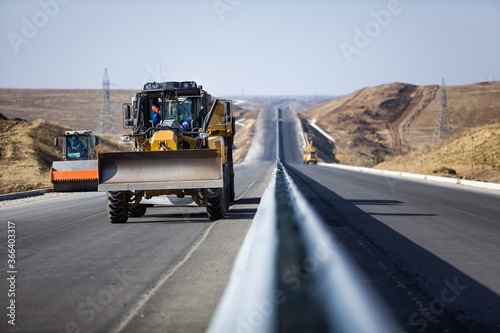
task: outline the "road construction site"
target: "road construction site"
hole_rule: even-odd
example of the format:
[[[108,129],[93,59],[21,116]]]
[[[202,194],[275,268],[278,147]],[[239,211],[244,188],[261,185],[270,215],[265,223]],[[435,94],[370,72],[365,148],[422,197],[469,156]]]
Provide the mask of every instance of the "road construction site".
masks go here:
[[[1,330],[12,332],[190,332],[203,331],[220,332],[220,326],[236,332],[306,331],[332,331],[342,329],[359,332],[393,331],[416,332],[492,332],[499,328],[500,291],[498,259],[500,254],[499,195],[403,178],[302,163],[302,136],[298,118],[285,104],[263,108],[257,119],[253,140],[246,159],[235,165],[235,200],[224,219],[209,221],[204,207],[151,207],[146,215],[134,218],[122,224],[110,224],[107,217],[105,193],[91,192],[57,196],[0,208],[1,223],[6,231],[8,221],[15,223],[17,256],[16,327],[1,322]],[[266,226],[274,232],[266,242],[258,242],[265,236],[257,231],[275,219],[262,218],[266,212],[278,217],[289,209],[274,204],[284,198],[264,193],[277,184],[278,175],[285,173],[294,188],[292,206],[308,206],[299,221],[314,220],[312,224],[300,224],[285,232],[282,226]],[[289,236],[297,230],[308,233],[319,231],[327,239],[318,244],[316,237]],[[242,271],[244,276],[259,276],[260,284],[241,284]],[[0,284],[0,290],[9,290],[5,278]],[[339,301],[331,291],[344,290]],[[243,302],[252,292],[256,298],[252,302]],[[7,238],[3,237],[0,247],[7,250]],[[290,253],[298,253],[292,261]],[[319,247],[325,252],[313,252]]]

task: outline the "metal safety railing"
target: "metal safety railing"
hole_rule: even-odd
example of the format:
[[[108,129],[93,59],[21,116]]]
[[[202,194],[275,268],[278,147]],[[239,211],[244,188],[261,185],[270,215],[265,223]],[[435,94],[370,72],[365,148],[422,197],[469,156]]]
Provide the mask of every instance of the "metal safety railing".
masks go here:
[[[211,333],[232,332],[354,332],[358,333],[369,332],[398,332],[393,320],[379,301],[366,286],[366,280],[351,262],[348,256],[327,229],[317,214],[302,195],[282,164],[278,159],[274,172],[264,193],[255,216],[234,263],[228,284],[207,331]],[[279,156],[279,138],[277,140],[277,156]],[[277,124],[277,138],[281,127]],[[280,119],[278,111],[277,123]]]

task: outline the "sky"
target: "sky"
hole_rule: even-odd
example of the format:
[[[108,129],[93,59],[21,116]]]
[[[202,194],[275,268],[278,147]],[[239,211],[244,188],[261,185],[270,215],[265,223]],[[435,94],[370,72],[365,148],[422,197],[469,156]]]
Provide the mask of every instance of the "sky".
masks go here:
[[[0,88],[35,88],[102,89],[103,69],[107,68],[112,89],[141,89],[146,81],[195,81],[214,95],[343,95],[365,87],[394,82],[401,82],[419,85],[440,84],[443,77],[448,85],[459,85],[485,81],[500,80],[500,0],[494,0],[335,0],[111,0],[0,0]]]

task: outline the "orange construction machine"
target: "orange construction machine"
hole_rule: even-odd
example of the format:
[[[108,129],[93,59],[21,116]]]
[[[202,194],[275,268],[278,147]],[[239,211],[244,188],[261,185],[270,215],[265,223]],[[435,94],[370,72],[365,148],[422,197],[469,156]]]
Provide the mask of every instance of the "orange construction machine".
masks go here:
[[[91,191],[97,191],[98,183],[98,178],[97,163],[95,147],[98,143],[98,138],[93,134],[91,130],[81,130],[77,131],[65,131],[62,145],[63,149],[62,154],[64,161],[54,161],[50,170],[51,181],[53,184],[54,192],[68,192]],[[53,142],[58,147],[59,141],[56,137]]]

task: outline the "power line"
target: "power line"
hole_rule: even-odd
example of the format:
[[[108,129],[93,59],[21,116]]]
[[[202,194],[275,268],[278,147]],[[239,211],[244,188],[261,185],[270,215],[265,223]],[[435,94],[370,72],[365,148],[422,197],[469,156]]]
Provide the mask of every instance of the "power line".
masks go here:
[[[103,77],[102,88],[102,100],[97,133],[101,134],[106,133],[116,134],[116,130],[113,116],[111,108],[110,97],[110,82],[108,74],[107,68],[105,68]]]
[[[443,129],[443,135],[446,137],[450,137],[452,133],[447,105],[448,100],[447,95],[447,90],[445,84],[444,78],[443,77],[439,92],[439,105],[437,118],[436,122],[433,136],[432,143],[437,143],[441,138],[441,129]]]

